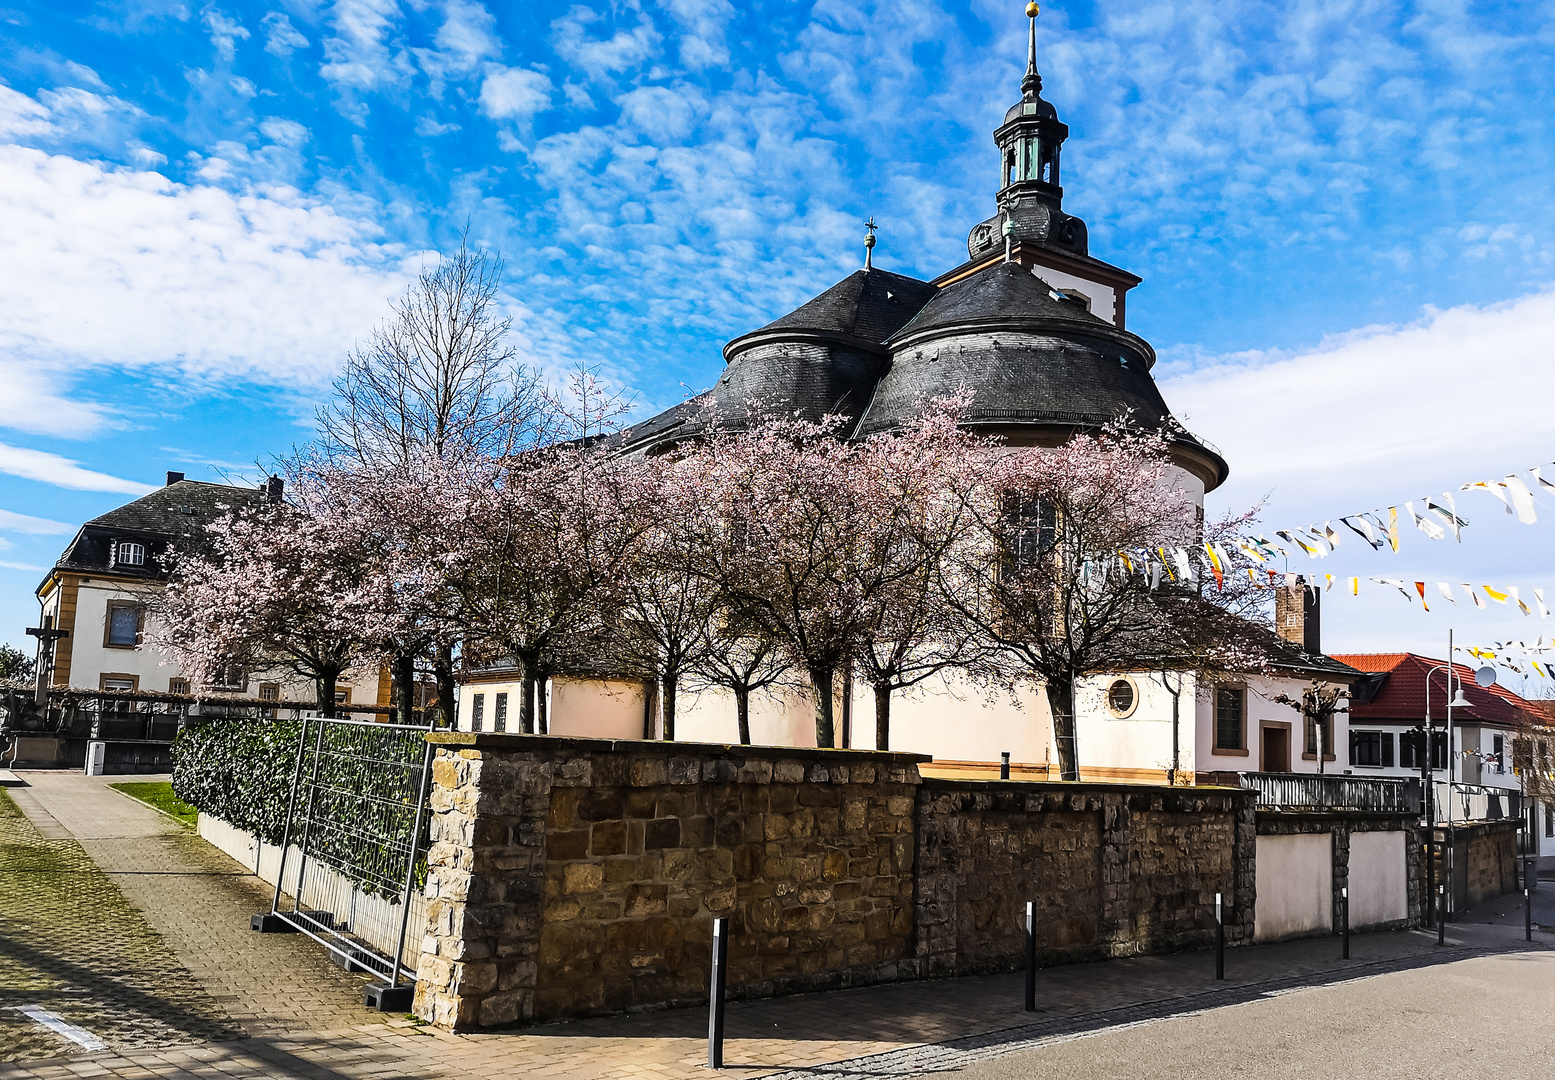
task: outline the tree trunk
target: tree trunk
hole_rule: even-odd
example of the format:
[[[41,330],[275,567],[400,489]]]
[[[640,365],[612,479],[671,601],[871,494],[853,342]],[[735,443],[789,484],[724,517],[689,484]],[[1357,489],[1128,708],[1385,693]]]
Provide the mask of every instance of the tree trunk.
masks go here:
[[[751,739],[749,713],[749,690],[743,687],[739,687],[734,690],[737,706],[738,739],[742,745],[750,745]]]
[[[874,695],[876,732],[875,737],[875,749],[879,751],[889,750],[890,746],[890,697],[893,687],[888,679],[874,681],[873,689]]]
[[[526,664],[522,684],[520,708],[520,726],[522,733],[529,734],[535,733],[536,729],[535,695],[536,683],[532,668]]]
[[[834,667],[827,665],[810,667],[809,672],[816,697],[816,732],[817,746],[823,748],[835,748],[834,699]]]
[[[394,656],[391,666],[391,678],[393,691],[394,717],[396,723],[403,725],[414,725],[415,670],[414,655],[402,654]]]
[[[434,662],[434,671],[438,694],[439,726],[451,730],[455,727],[456,721],[457,700],[452,661],[452,645],[438,645]]]
[[[665,741],[675,741],[675,724],[678,677],[673,674],[665,674],[662,678],[663,710],[663,727],[662,736]]]
[[[326,670],[316,673],[315,680],[317,707],[320,715],[327,718],[334,718],[336,714],[336,703],[335,699],[337,684],[338,672]]]
[[[1046,680],[1046,693],[1052,716],[1054,737],[1058,754],[1061,780],[1079,781],[1076,727],[1074,709],[1073,681],[1070,677]]]

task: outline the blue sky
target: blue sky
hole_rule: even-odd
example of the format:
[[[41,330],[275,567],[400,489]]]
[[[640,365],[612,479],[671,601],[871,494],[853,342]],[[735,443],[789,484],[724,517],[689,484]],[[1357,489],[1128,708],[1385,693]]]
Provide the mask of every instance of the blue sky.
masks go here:
[[[508,302],[523,354],[544,369],[597,364],[650,411],[711,383],[723,340],[780,314],[858,266],[863,218],[881,222],[880,266],[929,277],[963,260],[966,229],[991,213],[996,159],[989,134],[1017,95],[1026,33],[1021,3],[668,0],[580,4],[408,1],[0,3],[0,508],[0,639],[19,640],[34,585],[76,524],[181,468],[197,479],[246,468],[302,439],[332,372],[414,270],[462,230],[506,255]],[[1217,502],[1235,506],[1271,493],[1271,525],[1336,516],[1555,459],[1546,381],[1555,333],[1552,97],[1555,9],[1540,4],[1127,2],[1047,6],[1038,41],[1046,94],[1073,131],[1065,155],[1066,208],[1089,221],[1092,253],[1141,274],[1128,324],[1156,345],[1167,400],[1230,458],[1234,477]],[[1324,571],[1547,585],[1555,504],[1537,526],[1505,527],[1491,501],[1464,545],[1419,545],[1392,559],[1341,551]],[[1331,605],[1332,647],[1430,646],[1448,622],[1381,596]],[[1496,612],[1452,615],[1481,638],[1551,630]]]

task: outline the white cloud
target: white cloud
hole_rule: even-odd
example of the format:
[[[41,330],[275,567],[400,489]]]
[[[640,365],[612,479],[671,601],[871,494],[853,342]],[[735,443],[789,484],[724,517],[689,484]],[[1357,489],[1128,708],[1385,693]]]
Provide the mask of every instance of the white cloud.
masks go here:
[[[418,118],[415,124],[416,133],[424,137],[434,137],[455,132],[461,130],[461,125],[456,123],[441,123],[433,117],[428,116]]]
[[[0,530],[19,532],[38,535],[64,535],[73,533],[78,526],[71,524],[0,509]]]
[[[288,119],[279,117],[269,117],[260,123],[259,130],[267,138],[275,143],[291,147],[299,146],[308,140],[310,133],[304,125]]]
[[[499,120],[514,119],[521,123],[550,107],[552,83],[546,75],[532,70],[491,65],[482,84],[479,101],[483,112],[490,118]]]
[[[374,91],[402,86],[408,81],[413,69],[405,49],[393,36],[400,12],[397,0],[336,0],[330,11],[329,20],[335,33],[323,42],[325,62],[320,68],[320,76],[335,85],[342,95],[341,108],[344,115],[360,124],[365,118],[367,108],[356,99],[355,91]]]
[[[1293,355],[1249,355],[1207,364],[1163,381],[1163,392],[1194,430],[1219,445],[1234,467],[1230,486],[1249,497],[1274,489],[1282,500],[1299,491],[1303,501],[1408,498],[1414,489],[1435,490],[1464,474],[1532,465],[1540,455],[1555,456],[1555,424],[1548,419],[1542,393],[1550,363],[1550,342],[1555,339],[1555,291],[1545,291],[1505,304],[1426,311],[1413,325],[1366,327]],[[1321,486],[1310,483],[1315,474],[1325,478]]]
[[[236,41],[246,40],[251,37],[250,31],[238,21],[226,15],[213,7],[207,7],[202,15],[202,23],[218,53],[222,58],[229,61],[234,58]]]
[[[143,495],[157,489],[154,486],[85,469],[72,460],[46,452],[0,444],[0,473],[70,489],[103,492],[117,492],[138,495]],[[0,528],[6,527],[0,519]]]
[[[726,30],[735,13],[733,6],[726,0],[662,0],[662,6],[679,24],[682,30],[678,40],[679,56],[682,64],[693,70],[726,66],[730,59],[726,38]]]
[[[49,117],[49,109],[41,103],[0,83],[0,137],[12,138],[46,135],[54,129]]]
[[[552,46],[559,57],[597,80],[604,80],[614,74],[620,74],[637,67],[657,53],[660,36],[649,17],[640,13],[634,26],[620,29],[608,38],[590,37],[588,28],[604,19],[598,12],[583,6],[573,6],[568,14],[552,22]]]
[[[0,560],[0,568],[38,573],[45,571],[46,567],[39,565],[6,561]]]
[[[385,315],[387,300],[399,292],[406,280],[403,249],[378,242],[376,227],[285,189],[240,196],[210,186],[177,184],[156,173],[122,170],[14,146],[0,148],[0,248],[9,254],[0,264],[0,372],[38,372],[21,406],[0,399],[0,423],[38,431],[26,412],[79,374],[95,369],[151,368],[197,379],[254,379],[271,386],[313,386],[325,381],[354,341]],[[77,421],[102,420],[103,406],[71,405]]]
[[[101,430],[108,422],[107,410],[94,403],[71,400],[66,393],[68,363],[44,362],[37,353],[13,352],[4,345],[4,333],[0,330],[0,385],[5,389],[0,395],[0,427],[37,434],[76,438],[87,437]],[[0,312],[7,308],[4,300],[0,298]],[[0,222],[0,235],[5,234],[5,226]]]
[[[309,40],[293,26],[285,13],[273,11],[265,15],[261,22],[267,34],[266,51],[276,56],[287,57],[293,52],[309,46]]]

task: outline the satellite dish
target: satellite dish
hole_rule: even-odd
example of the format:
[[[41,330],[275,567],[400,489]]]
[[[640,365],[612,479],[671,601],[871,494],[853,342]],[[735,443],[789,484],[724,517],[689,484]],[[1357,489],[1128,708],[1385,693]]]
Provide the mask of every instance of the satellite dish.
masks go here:
[[[1496,683],[1496,672],[1494,667],[1487,665],[1478,669],[1475,674],[1475,680],[1478,686],[1484,688],[1488,688]]]

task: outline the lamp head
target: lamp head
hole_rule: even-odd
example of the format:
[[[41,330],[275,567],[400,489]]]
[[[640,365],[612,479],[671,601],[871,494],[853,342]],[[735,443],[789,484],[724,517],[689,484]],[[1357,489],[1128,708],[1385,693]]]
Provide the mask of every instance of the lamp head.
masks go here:
[[[1449,703],[1451,707],[1460,708],[1466,708],[1471,707],[1471,703],[1466,697],[1461,686],[1460,686],[1453,698]]]

